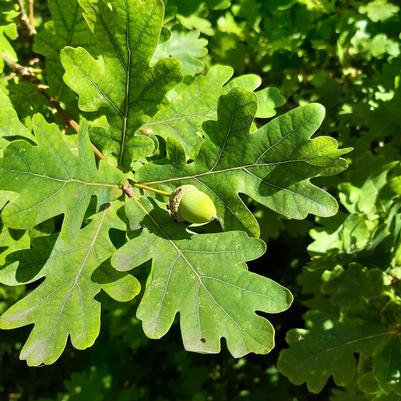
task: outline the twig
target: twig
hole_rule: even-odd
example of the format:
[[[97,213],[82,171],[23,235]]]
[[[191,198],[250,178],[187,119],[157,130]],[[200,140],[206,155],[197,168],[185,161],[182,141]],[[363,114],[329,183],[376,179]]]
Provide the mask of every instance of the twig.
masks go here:
[[[29,18],[30,24],[35,30],[35,24],[34,7],[34,0],[29,0]]]
[[[27,35],[31,37],[32,36],[36,34],[36,30],[34,25],[31,21],[30,17],[28,17],[23,1],[24,0],[13,0],[18,4],[21,13],[20,16],[21,21],[24,25],[25,26]],[[31,0],[30,0],[29,5],[31,9]],[[32,16],[33,14],[33,3],[32,5]],[[33,0],[32,0],[32,4],[33,2]]]
[[[38,85],[38,90],[47,98],[49,103],[54,106],[58,114],[63,118],[67,125],[73,129],[77,134],[80,130],[80,125],[74,120],[70,118],[64,109],[63,109],[58,101],[52,98],[48,95],[47,91],[42,91]],[[94,153],[98,158],[102,160],[106,160],[106,158],[100,150],[91,142],[91,146]]]
[[[47,99],[50,104],[56,109],[57,113],[61,116],[68,126],[72,128],[77,134],[80,130],[80,125],[74,120],[70,118],[64,109],[63,109],[58,101],[50,96],[44,86],[38,85],[39,92],[43,94]],[[106,160],[106,158],[100,150],[91,142],[92,149],[94,153],[98,158],[102,160]]]
[[[67,113],[61,106],[59,101],[53,98],[48,94],[46,86],[40,84],[40,83],[36,76],[36,69],[30,66],[24,66],[17,63],[10,59],[6,56],[2,55],[3,58],[8,67],[13,71],[13,73],[27,80],[36,84],[38,90],[56,110],[58,114],[62,117],[68,126],[78,133],[80,129],[80,125],[76,121],[69,117]],[[91,142],[92,149],[95,154],[98,158],[102,160],[106,160],[106,158],[98,148]]]
[[[80,125],[74,120],[70,118],[64,109],[63,109],[58,101],[50,97],[46,91],[41,91],[39,86],[38,85],[38,90],[47,98],[50,104],[54,106],[58,114],[63,118],[67,125],[73,129],[77,134],[80,130]],[[91,146],[94,153],[98,158],[102,160],[106,160],[106,158],[100,150],[91,142]]]
[[[91,146],[94,153],[98,158],[102,160],[106,160],[106,158],[100,150],[91,142]]]
[[[36,69],[31,66],[24,66],[16,62],[15,62],[6,55],[7,54],[1,53],[1,56],[8,67],[16,74],[24,78],[25,79],[32,81],[37,81],[36,74]]]
[[[127,182],[126,184],[122,185],[122,187],[121,187],[125,194],[130,198],[134,198],[136,197],[135,195],[133,186]]]

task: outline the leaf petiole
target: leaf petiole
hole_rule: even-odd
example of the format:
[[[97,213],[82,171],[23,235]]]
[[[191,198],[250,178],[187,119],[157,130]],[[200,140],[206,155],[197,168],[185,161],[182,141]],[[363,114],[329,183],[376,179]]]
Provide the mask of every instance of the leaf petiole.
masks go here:
[[[137,183],[134,183],[133,186],[144,190],[153,192],[164,196],[169,197],[171,196],[171,192],[170,194],[169,192],[156,189],[157,188],[149,187],[149,186]]]

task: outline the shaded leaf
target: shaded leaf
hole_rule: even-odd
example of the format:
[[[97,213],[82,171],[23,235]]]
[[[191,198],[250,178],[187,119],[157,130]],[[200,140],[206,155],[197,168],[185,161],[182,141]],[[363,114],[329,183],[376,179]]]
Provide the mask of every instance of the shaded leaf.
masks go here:
[[[224,66],[212,66],[205,76],[198,76],[189,86],[181,86],[175,95],[170,104],[159,111],[149,120],[144,124],[144,128],[150,129],[157,135],[167,140],[168,137],[174,137],[182,143],[189,157],[195,156],[202,142],[201,130],[202,124],[205,120],[212,119],[216,114],[216,104],[220,95],[224,92],[223,85],[229,80],[233,73],[232,68]]]
[[[348,265],[347,269],[340,268],[334,269],[332,273],[326,271],[323,277],[324,283],[321,288],[322,293],[330,295],[332,304],[338,307],[339,310],[344,313],[351,313],[360,315],[364,314],[368,318],[370,314],[373,317],[378,315],[378,308],[374,304],[378,302],[384,302],[382,298],[385,290],[384,275],[383,270],[376,268],[366,268],[356,263]]]
[[[316,313],[313,319],[313,325],[310,330],[302,329],[292,329],[287,334],[287,341],[291,348],[281,351],[278,363],[279,370],[290,379],[292,383],[299,385],[306,383],[309,391],[316,393],[321,391],[329,378],[333,376],[335,383],[339,386],[345,386],[355,380],[356,366],[356,361],[354,353],[362,353],[366,356],[370,356],[388,342],[396,332],[372,321],[361,321],[355,320],[345,323],[339,323]]]
[[[2,156],[3,150],[7,146],[9,141],[16,138],[21,137],[32,139],[32,135],[26,127],[21,123],[7,94],[4,88],[0,87],[0,157]]]
[[[29,233],[25,231],[18,230],[13,230],[6,227],[0,219],[0,266],[4,263],[7,256],[8,255],[20,249],[29,248],[30,242]],[[1,275],[1,269],[0,271],[0,277]],[[0,281],[1,283],[1,276]]]
[[[373,361],[373,372],[379,385],[386,393],[393,392],[401,396],[401,343],[399,338],[393,338],[379,353],[374,356]]]
[[[30,82],[18,81],[12,81],[8,83],[9,97],[13,104],[18,117],[23,124],[32,132],[33,128],[33,116],[38,113],[42,114],[48,122],[56,122],[61,126],[65,126],[65,122],[59,114],[54,114],[54,110],[46,97],[41,93],[40,93],[36,84]]]
[[[65,348],[68,336],[76,349],[84,349],[92,345],[99,334],[100,326],[100,303],[93,298],[101,289],[103,284],[93,281],[91,277],[97,267],[111,256],[115,249],[110,240],[108,233],[111,228],[124,229],[124,225],[115,214],[114,207],[109,207],[93,217],[91,223],[84,228],[71,240],[65,240],[59,236],[46,262],[38,260],[40,255],[36,252],[30,262],[26,255],[21,258],[21,264],[15,264],[15,283],[9,283],[16,285],[25,282],[18,283],[20,277],[26,279],[31,269],[36,267],[36,274],[27,281],[31,282],[46,277],[44,281],[24,298],[7,310],[0,318],[0,329],[11,329],[28,325],[35,324],[29,337],[21,352],[20,358],[26,360],[29,366],[36,366],[42,364],[50,364],[57,360]],[[131,292],[129,300],[139,293],[139,284],[136,279],[131,276],[115,277],[120,283],[114,281],[113,286],[129,286]]]
[[[18,36],[17,27],[13,20],[20,14],[15,10],[13,2],[10,0],[2,0],[0,7],[0,72],[3,72],[4,66],[4,58],[6,58],[12,62],[16,62],[18,59],[17,55],[10,41],[15,40]]]
[[[122,302],[126,302],[132,299],[139,291],[139,287],[136,282],[136,280],[130,275],[116,271],[110,264],[108,260],[97,268],[92,276],[92,281],[101,285],[102,289],[111,297],[116,300]]]
[[[360,392],[355,393],[354,391],[343,391],[336,389],[334,389],[331,398],[330,396],[330,401],[371,401],[371,397],[370,396],[365,394],[361,394]]]
[[[220,351],[220,338],[225,337],[229,351],[236,358],[251,352],[266,354],[274,345],[274,330],[269,321],[255,314],[255,311],[278,313],[288,308],[292,300],[292,296],[288,290],[271,280],[247,271],[244,262],[261,256],[265,250],[265,244],[260,240],[251,238],[242,232],[230,232],[214,234],[192,234],[186,231],[185,225],[173,222],[169,214],[156,206],[149,200],[143,198],[139,201],[135,199],[126,204],[126,213],[133,227],[141,221],[143,228],[139,234],[116,252],[112,259],[112,263],[118,270],[125,271],[140,265],[148,260],[153,259],[152,271],[149,277],[145,291],[137,312],[137,317],[142,321],[145,334],[151,338],[159,338],[166,334],[173,322],[176,314],[180,312],[180,323],[184,345],[187,350],[206,353],[216,353]]]
[[[165,139],[172,137],[178,140],[183,146],[188,158],[194,159],[203,141],[202,124],[206,121],[217,117],[217,109],[216,105],[220,96],[227,93],[234,88],[242,88],[253,91],[261,85],[261,78],[254,74],[248,74],[237,77],[229,81],[233,74],[233,69],[228,66],[215,65],[203,76],[199,76],[188,85],[180,84],[169,93],[170,104],[163,108],[144,124],[143,128],[150,129],[157,135]],[[266,88],[257,92],[258,108],[257,117],[266,118],[276,115],[274,108],[283,104],[284,99],[276,88]]]
[[[26,247],[14,249],[13,253],[8,253],[0,268],[0,283],[10,286],[17,286],[23,284],[28,284],[37,280],[42,277],[41,272],[43,267],[48,260],[58,236],[57,234],[47,236],[43,236],[36,238],[31,238]]]
[[[82,46],[93,51],[95,50],[95,40],[87,24],[82,15],[82,10],[79,5],[78,0],[48,0],[48,6],[51,14],[52,20],[47,22],[44,29],[40,31],[35,36],[35,42],[34,51],[44,56],[46,61],[46,76],[49,87],[49,94],[56,99],[69,103],[74,99],[74,95],[69,88],[65,86],[63,79],[64,70],[61,64],[60,57],[60,51],[67,46]]]

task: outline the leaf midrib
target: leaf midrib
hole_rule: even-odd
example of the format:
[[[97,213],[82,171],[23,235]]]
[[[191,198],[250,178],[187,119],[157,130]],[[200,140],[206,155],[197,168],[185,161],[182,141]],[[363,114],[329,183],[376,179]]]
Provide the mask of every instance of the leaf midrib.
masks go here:
[[[78,282],[85,267],[91,253],[94,247],[98,237],[109,208],[106,208],[103,213],[100,219],[97,227],[93,237],[88,247],[83,259],[77,272],[74,277],[66,283],[72,282],[71,288],[68,291],[61,306],[60,311],[53,325],[51,332],[49,333],[49,337],[51,337],[60,320],[67,302],[70,300],[72,291],[76,287],[80,288]],[[82,298],[82,291],[80,296]]]
[[[123,116],[123,126],[121,136],[120,149],[118,159],[118,164],[120,167],[122,166],[125,149],[126,138],[128,130],[129,120],[129,116],[131,108],[130,99],[131,75],[131,71],[132,55],[138,47],[153,15],[154,10],[156,6],[150,11],[142,26],[136,41],[132,49],[130,43],[130,15],[128,3],[128,0],[124,0],[125,9],[126,13],[126,38],[127,55],[128,57],[126,70],[125,89],[125,106]]]
[[[224,152],[229,138],[232,130],[232,126],[236,115],[237,109],[238,111],[240,99],[237,96],[236,101],[236,103],[232,113],[231,114],[230,119],[224,138],[222,146],[220,148],[219,152],[215,161],[209,171],[212,172],[218,164],[219,163]]]
[[[115,184],[110,184],[94,182],[89,182],[77,179],[72,178],[68,179],[63,179],[51,176],[49,176],[37,173],[34,173],[30,171],[27,171],[12,169],[3,168],[4,170],[9,172],[12,173],[32,175],[32,176],[40,178],[45,180],[49,180],[64,183],[62,184],[67,184],[74,183],[86,186],[95,186],[106,187],[119,188],[119,185]]]
[[[132,56],[131,51],[129,34],[130,24],[130,17],[128,5],[126,0],[124,0],[126,15],[126,41],[127,55],[128,57],[126,70],[125,89],[125,106],[123,118],[123,127],[121,135],[120,150],[119,152],[118,165],[122,167],[123,158],[125,147],[126,136],[128,128],[128,124],[130,89],[131,65],[131,58]]]
[[[138,183],[149,185],[161,184],[166,183],[186,180],[193,179],[210,175],[221,174],[233,171],[261,167],[274,167],[282,164],[301,163],[320,158],[322,157],[322,155],[318,155],[313,157],[302,159],[287,160],[275,162],[267,163],[254,164],[249,164],[233,167],[217,170],[209,170],[205,172],[196,174],[178,177],[171,178],[162,180],[148,181],[138,181]],[[326,165],[314,164],[315,167],[320,167],[324,168],[329,166]]]

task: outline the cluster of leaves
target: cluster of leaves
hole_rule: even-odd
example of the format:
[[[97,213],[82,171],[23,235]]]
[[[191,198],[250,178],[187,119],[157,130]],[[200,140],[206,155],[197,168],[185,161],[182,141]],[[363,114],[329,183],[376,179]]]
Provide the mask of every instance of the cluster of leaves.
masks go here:
[[[397,356],[399,352],[399,305],[398,270],[400,265],[399,186],[400,123],[396,117],[401,104],[399,81],[401,68],[400,47],[400,8],[398,3],[385,0],[354,2],[301,1],[267,2],[240,0],[218,12],[200,5],[196,13],[212,22],[211,27],[216,33],[210,40],[212,62],[228,62],[244,73],[255,66],[278,85],[290,104],[314,100],[322,102],[329,111],[323,127],[342,142],[354,145],[353,166],[349,174],[325,181],[327,186],[337,187],[344,210],[333,219],[316,221],[324,226],[309,232],[314,241],[308,248],[313,260],[303,270],[298,279],[305,299],[303,305],[309,310],[305,315],[306,329],[290,330],[288,334],[289,349],[281,352],[279,369],[296,384],[306,383],[311,392],[321,392],[331,375],[336,385],[344,388],[331,394],[332,400],[391,400],[399,398],[399,376]],[[297,227],[257,205],[259,221],[272,226],[261,231],[265,238],[283,238],[285,230],[293,236],[304,236],[310,226]],[[333,385],[329,382],[326,389]]]
[[[275,399],[353,401],[391,401],[399,399],[400,267],[400,122],[396,117],[401,106],[400,7],[397,1],[384,0],[360,1],[163,0],[131,1],[59,0],[35,1],[36,35],[27,37],[20,7],[25,1],[4,0],[0,6],[0,235],[0,326],[6,329],[32,325],[21,330],[0,331],[0,393],[8,399],[55,400],[256,400]],[[213,198],[218,212],[217,221],[200,228],[174,222],[166,209],[167,198],[152,191],[170,192],[181,184],[193,184]],[[276,313],[289,307],[291,294],[266,276],[266,265],[275,279],[295,292],[295,305],[283,314],[270,316],[279,332],[278,346],[269,356],[231,359],[226,354],[204,357],[184,352],[178,345],[179,329],[173,322],[178,311],[185,349],[206,353],[218,353],[223,336],[232,355],[268,352],[274,344],[272,324],[254,311]],[[353,145],[351,170],[338,176],[347,166],[334,138],[319,136],[309,139],[322,123],[323,131],[347,146]],[[279,370],[299,387],[292,386],[275,366],[286,329],[290,348],[280,352]],[[17,361],[17,353],[31,365],[48,364],[61,357],[57,364],[33,371]],[[334,199],[310,181],[339,195],[342,212],[326,220],[338,209]],[[267,254],[249,266],[262,275],[248,272],[244,262],[261,257],[265,246],[259,238],[269,242]],[[93,143],[106,158],[98,162],[93,155]],[[162,337],[171,328],[173,335],[153,343],[146,339]],[[298,317],[306,310],[304,330]],[[321,217],[302,221],[310,213]],[[306,246],[313,261],[307,263]]]
[[[10,42],[10,40],[15,40],[18,36],[17,27],[14,21],[18,13],[14,8],[11,0],[4,0],[0,6],[0,70],[0,74],[4,69],[4,59],[10,60],[16,62],[17,60],[17,55],[13,47]]]
[[[282,103],[277,91],[268,88],[252,93],[261,83],[257,75],[244,75],[230,81],[232,68],[219,66],[211,67],[206,75],[191,77],[181,83],[183,75],[200,71],[195,53],[189,60],[179,47],[168,43],[183,38],[174,34],[158,46],[164,15],[164,5],[160,0],[134,1],[115,0],[109,3],[84,0],[77,2],[54,0],[49,2],[52,20],[37,37],[34,49],[45,57],[47,93],[59,113],[65,116],[73,105],[78,104],[80,125],[79,134],[63,132],[37,112],[29,118],[32,131],[20,121],[6,92],[2,93],[4,117],[2,123],[3,156],[0,162],[0,190],[5,204],[1,213],[4,250],[0,281],[7,286],[29,285],[30,292],[0,316],[0,328],[11,329],[34,324],[31,333],[19,356],[32,366],[53,363],[59,358],[69,338],[73,347],[83,349],[91,346],[99,335],[101,304],[94,298],[102,290],[118,301],[129,301],[139,294],[141,286],[130,270],[152,260],[152,267],[137,313],[149,338],[164,337],[179,312],[182,338],[186,349],[204,353],[220,352],[220,341],[223,336],[232,355],[238,358],[250,352],[266,354],[274,346],[274,331],[270,322],[254,312],[278,313],[288,308],[292,301],[292,294],[276,282],[248,271],[244,263],[260,257],[265,250],[256,219],[240,198],[240,193],[287,217],[301,219],[312,213],[321,216],[334,215],[338,204],[330,195],[310,182],[311,178],[336,174],[344,170],[348,164],[339,157],[350,149],[339,150],[334,139],[322,136],[310,139],[319,127],[324,115],[323,107],[316,104],[301,106],[261,126],[253,119],[270,117],[277,98]],[[198,233],[186,225],[174,221],[166,208],[168,197],[152,197],[152,193],[168,194],[184,183],[192,183],[208,194],[216,204],[218,221],[225,232],[216,227],[210,232]],[[23,231],[24,241],[14,241],[13,230]],[[102,160],[96,163],[91,140]]]
[[[342,400],[348,397],[364,400],[397,400],[400,395],[400,360],[401,300],[400,296],[401,236],[400,169],[399,162],[380,164],[380,158],[367,154],[351,174],[354,184],[347,182],[340,185],[340,200],[346,211],[324,222],[322,227],[312,230],[311,234],[314,239],[308,250],[315,255],[310,263],[298,277],[305,298],[304,303],[310,309],[305,315],[306,329],[291,329],[286,337],[290,348],[281,352],[278,366],[281,371],[297,384],[306,383],[311,392],[320,392],[331,375],[338,386],[344,386],[346,390],[333,393],[332,400]]]

